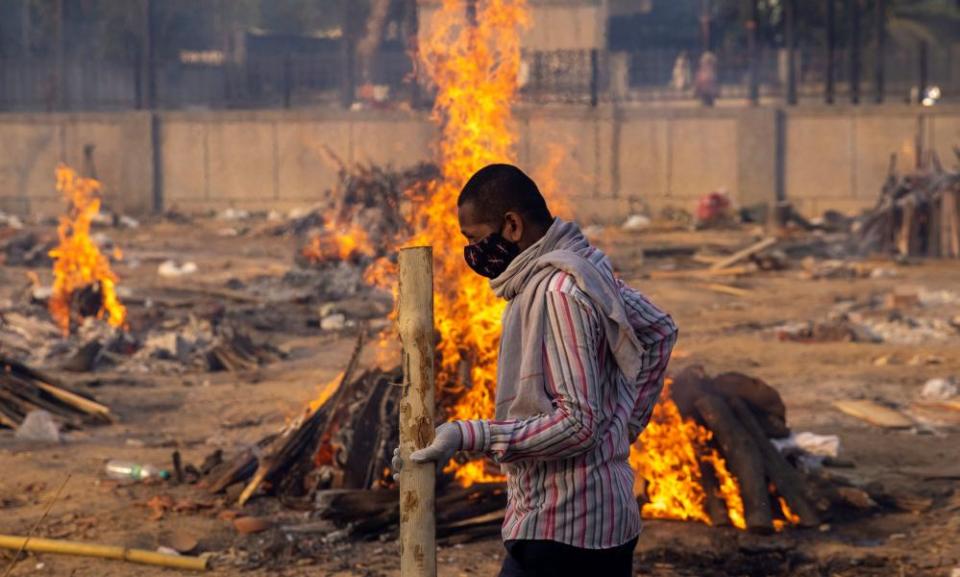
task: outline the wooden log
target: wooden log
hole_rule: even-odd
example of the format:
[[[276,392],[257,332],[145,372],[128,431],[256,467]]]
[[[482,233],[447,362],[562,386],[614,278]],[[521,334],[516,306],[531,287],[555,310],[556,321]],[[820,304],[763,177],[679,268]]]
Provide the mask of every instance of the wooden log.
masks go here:
[[[369,395],[363,400],[362,405],[354,414],[351,425],[352,433],[352,441],[344,466],[344,488],[370,488],[373,481],[378,478],[379,468],[382,464],[382,456],[378,450],[380,444],[382,428],[373,425],[379,422],[381,405],[392,384],[388,379],[380,378],[370,389]]]
[[[728,399],[733,398],[745,400],[753,411],[768,437],[781,438],[789,437],[790,432],[786,424],[786,408],[778,391],[760,379],[737,372],[728,372],[715,376],[710,383],[710,389]]]
[[[753,413],[744,401],[738,398],[728,399],[728,403],[739,420],[760,450],[767,476],[773,483],[777,491],[786,501],[791,511],[799,517],[799,524],[803,527],[819,527],[820,521],[818,514],[806,497],[804,480],[797,470],[792,467],[778,450],[771,443]]]
[[[960,258],[960,190],[948,189],[943,192],[941,196],[940,217],[940,244],[942,257]]]
[[[436,560],[435,495],[436,467],[434,463],[414,464],[409,458],[410,454],[429,445],[434,438],[434,333],[432,249],[428,247],[413,247],[399,250],[399,267],[398,327],[403,348],[403,389],[400,406],[400,456],[405,464],[399,475],[401,577],[437,577]]]
[[[700,461],[701,477],[701,482],[706,498],[704,506],[706,512],[710,519],[711,526],[730,526],[731,523],[728,512],[728,508],[726,504],[719,494],[719,483],[712,463],[704,460]]]
[[[703,420],[714,434],[731,471],[739,482],[744,508],[744,513],[747,529],[752,532],[767,534],[773,532],[773,521],[764,465],[760,450],[749,434],[738,421],[723,398],[715,395],[707,395],[695,401],[695,407]]]
[[[110,423],[113,419],[108,407],[69,388],[55,379],[22,363],[0,355],[0,387],[8,386],[14,395],[24,398],[29,398],[34,404],[64,418],[81,416],[90,422]]]
[[[711,265],[710,269],[715,271],[726,269],[753,255],[773,246],[778,240],[773,237],[768,237],[741,250]]]
[[[912,197],[904,200],[900,207],[900,226],[897,230],[897,253],[901,256],[910,256],[910,240],[913,236],[914,213],[916,212],[916,204]]]

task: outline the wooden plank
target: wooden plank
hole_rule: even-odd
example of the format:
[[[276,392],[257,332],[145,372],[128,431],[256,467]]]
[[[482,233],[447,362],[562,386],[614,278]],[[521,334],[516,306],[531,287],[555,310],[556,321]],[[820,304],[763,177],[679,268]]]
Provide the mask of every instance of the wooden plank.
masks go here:
[[[678,270],[664,270],[650,271],[648,276],[652,279],[694,278],[705,278],[732,276],[737,276],[751,273],[756,271],[756,267],[750,266],[742,266],[719,269],[710,268],[706,269]]]
[[[873,401],[865,399],[836,400],[832,403],[834,407],[843,413],[878,427],[894,429],[903,429],[912,427],[914,424],[912,420],[901,412]]]
[[[710,270],[719,270],[726,269],[739,262],[753,255],[771,247],[779,241],[773,237],[768,237],[733,254],[711,265]]]
[[[930,409],[936,409],[960,412],[960,399],[949,399],[947,400],[925,400],[917,401],[913,404],[917,406]]]
[[[740,297],[745,297],[753,294],[752,290],[737,287],[718,283],[706,283],[698,286],[700,286],[707,290],[723,294]]]

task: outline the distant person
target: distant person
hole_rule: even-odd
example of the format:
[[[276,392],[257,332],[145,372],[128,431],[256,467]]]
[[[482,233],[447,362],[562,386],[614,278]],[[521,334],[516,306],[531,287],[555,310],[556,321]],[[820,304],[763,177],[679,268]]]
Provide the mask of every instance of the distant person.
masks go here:
[[[498,163],[479,170],[463,188],[456,203],[461,231],[469,244],[463,249],[466,262],[476,273],[488,277],[495,294],[508,301],[503,318],[498,360],[495,419],[457,420],[438,426],[433,444],[410,455],[411,461],[446,464],[457,451],[484,453],[500,464],[507,477],[508,501],[502,532],[507,552],[500,577],[565,576],[632,577],[632,559],[642,522],[633,489],[635,475],[628,461],[631,445],[648,424],[678,332],[670,316],[614,276],[610,260],[587,241],[577,224],[553,217],[535,183],[517,167]]]
[[[696,76],[695,87],[695,92],[697,96],[705,106],[713,106],[717,97],[719,96],[719,87],[717,75],[717,58],[711,51],[706,51],[701,56]]]
[[[682,51],[677,57],[674,64],[672,73],[671,84],[672,88],[677,91],[685,91],[691,86],[691,68],[689,58],[686,51]]]

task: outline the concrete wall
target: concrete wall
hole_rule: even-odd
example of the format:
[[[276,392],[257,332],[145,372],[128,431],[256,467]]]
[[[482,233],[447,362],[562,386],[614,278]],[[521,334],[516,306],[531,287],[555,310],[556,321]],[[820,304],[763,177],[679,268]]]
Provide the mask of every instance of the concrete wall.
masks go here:
[[[153,204],[150,196],[154,165],[151,161],[150,114],[131,112],[127,113],[77,114],[0,114],[0,210],[28,214],[59,214],[65,204],[55,189],[54,171],[59,161],[65,162],[79,169],[84,166],[83,147],[90,145],[94,146],[93,159],[97,176],[103,181],[105,201],[121,211],[136,213],[149,211]]]
[[[919,109],[902,106],[775,109],[655,109],[559,106],[518,108],[516,161],[552,195],[567,204],[567,213],[586,221],[616,222],[635,212],[673,207],[692,210],[699,196],[724,187],[742,205],[789,199],[810,216],[828,209],[855,211],[872,205],[886,176],[889,156],[896,152],[899,170],[909,170],[916,164],[917,148],[937,151],[947,166],[954,165],[952,147],[960,144],[960,108]],[[110,206],[129,213],[149,212],[158,196],[164,207],[190,212],[233,207],[257,210],[299,208],[321,201],[337,180],[338,159],[347,164],[362,162],[401,167],[435,158],[436,128],[426,113],[315,111],[173,112],[158,114],[154,137],[149,113],[42,115],[0,115],[0,210],[42,215],[60,214],[63,206],[54,189],[53,170],[62,159],[82,169],[84,145],[95,145],[95,164]]]
[[[311,113],[259,111],[253,112],[197,113],[172,113],[164,115],[161,129],[164,206],[178,210],[193,211],[234,207],[257,210],[284,209],[316,203],[335,185],[340,161],[347,164],[366,163],[403,167],[432,158],[437,129],[421,115],[361,113]]]

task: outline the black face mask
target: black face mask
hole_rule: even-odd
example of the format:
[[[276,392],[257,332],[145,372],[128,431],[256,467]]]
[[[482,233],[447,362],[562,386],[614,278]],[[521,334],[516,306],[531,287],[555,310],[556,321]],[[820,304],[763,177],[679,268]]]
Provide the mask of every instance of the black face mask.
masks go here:
[[[494,232],[480,240],[464,247],[464,257],[468,266],[478,274],[492,279],[497,277],[504,272],[512,261],[521,252],[518,245],[505,239],[500,233]]]

